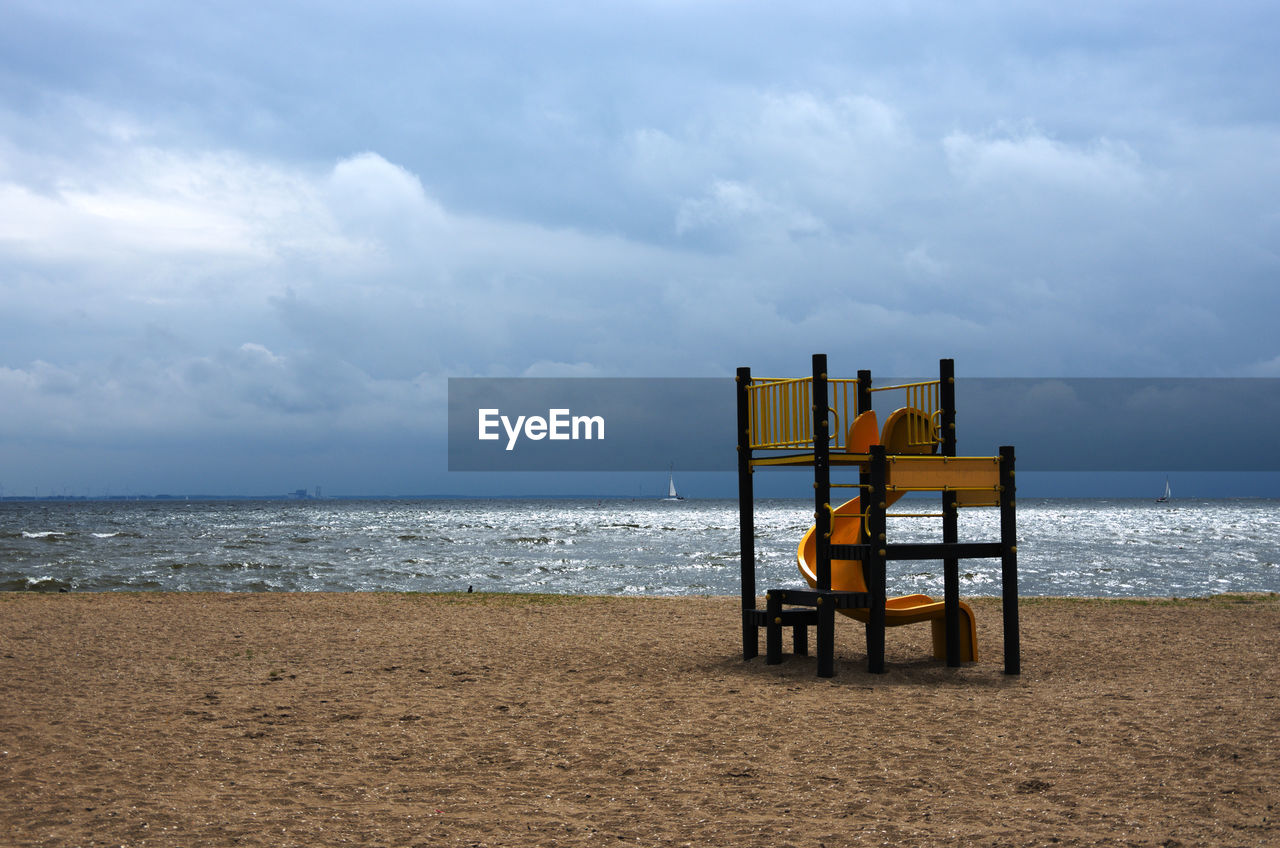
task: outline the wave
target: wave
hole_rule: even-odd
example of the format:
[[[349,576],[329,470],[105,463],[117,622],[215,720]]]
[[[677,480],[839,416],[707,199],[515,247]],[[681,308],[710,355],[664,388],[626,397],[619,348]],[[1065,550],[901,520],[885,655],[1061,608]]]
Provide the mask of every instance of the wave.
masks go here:
[[[0,578],[0,591],[13,592],[27,592],[48,593],[69,592],[73,587],[71,582],[67,580],[45,576],[28,576],[18,575]]]

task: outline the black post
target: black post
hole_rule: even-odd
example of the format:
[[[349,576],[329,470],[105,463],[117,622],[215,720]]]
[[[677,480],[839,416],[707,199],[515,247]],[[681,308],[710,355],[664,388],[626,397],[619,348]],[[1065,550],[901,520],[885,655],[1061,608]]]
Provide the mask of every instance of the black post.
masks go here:
[[[960,650],[959,559],[954,557],[948,557],[943,559],[944,571],[944,628],[946,644],[946,662],[948,666],[955,667],[961,664]],[[957,492],[945,490],[942,494],[942,531],[944,544],[953,544],[958,542],[958,521]]]
[[[885,671],[886,566],[887,524],[886,520],[887,498],[887,466],[886,451],[884,445],[872,445],[871,450],[870,476],[872,488],[869,493],[864,490],[863,497],[869,497],[865,511],[864,526],[867,532],[870,554],[863,563],[864,575],[871,597],[866,633],[869,672],[879,674]]]
[[[825,354],[814,354],[813,359],[813,372],[811,388],[814,470],[815,540],[817,588],[819,592],[831,592],[831,561],[830,548],[831,514],[829,510],[830,484],[829,449],[830,444],[827,371],[827,359]],[[818,614],[816,641],[818,677],[830,677],[834,675],[834,608],[830,597],[819,596],[817,600]]]
[[[817,590],[831,591],[831,568],[829,544],[831,525],[828,509],[830,496],[829,434],[828,391],[825,354],[814,354],[813,359],[813,374],[811,388],[812,430],[814,465],[815,540]]]
[[[737,447],[740,520],[740,554],[743,654],[744,661],[752,659],[758,655],[758,630],[752,615],[756,608],[756,593],[754,539],[754,502],[751,457],[749,387],[751,383],[751,368],[739,367],[736,379],[738,443]]]
[[[953,667],[960,665],[960,652],[959,561],[957,557],[944,558],[944,627],[947,665]],[[954,360],[942,359],[939,364],[941,451],[942,455],[954,457],[956,453]],[[958,513],[956,493],[943,491],[942,496],[942,530],[944,543],[953,544],[958,542]]]
[[[865,369],[857,371],[857,413],[860,414],[872,408],[872,395],[871,391],[872,381],[871,371]]]
[[[869,506],[875,496],[872,471],[869,464],[864,463],[859,465],[859,503],[862,514],[863,537],[856,541],[862,542],[867,541],[870,529],[866,519]],[[872,378],[870,370],[858,370],[858,414],[873,409]],[[870,561],[865,560],[859,564],[862,569],[864,582],[872,592],[874,567]],[[865,631],[869,668],[875,652],[874,648],[875,640],[872,634],[872,626],[869,619]],[[873,445],[872,452],[877,449]]]
[[[804,623],[798,623],[793,625],[793,653],[798,656],[803,656],[808,654],[808,626]]]
[[[1001,446],[1000,451],[1000,470],[1001,494],[1000,499],[1001,521],[1003,629],[1005,674],[1013,675],[1020,674],[1020,644],[1018,614],[1016,513],[1015,454],[1013,446]]]
[[[780,598],[776,592],[768,592],[766,596],[766,613],[767,617],[766,632],[766,664],[777,664],[782,662],[782,637],[781,617],[782,607]]]
[[[957,445],[956,440],[956,407],[955,392],[954,359],[941,359],[940,364],[940,404],[942,414],[940,424],[942,431],[941,455],[952,457],[956,456]]]
[[[817,665],[817,677],[830,678],[834,676],[834,644],[835,606],[828,597],[824,600],[824,596],[819,596],[816,601],[817,605],[816,641]]]

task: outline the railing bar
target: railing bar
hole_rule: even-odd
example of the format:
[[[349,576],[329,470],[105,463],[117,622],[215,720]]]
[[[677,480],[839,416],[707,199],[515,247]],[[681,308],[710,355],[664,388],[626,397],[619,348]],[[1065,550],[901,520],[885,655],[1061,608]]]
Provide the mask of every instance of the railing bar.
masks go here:
[[[873,386],[869,391],[876,392],[906,389],[917,386],[937,385],[939,381],[934,380],[932,381],[925,381],[913,383],[900,384],[888,386]]]

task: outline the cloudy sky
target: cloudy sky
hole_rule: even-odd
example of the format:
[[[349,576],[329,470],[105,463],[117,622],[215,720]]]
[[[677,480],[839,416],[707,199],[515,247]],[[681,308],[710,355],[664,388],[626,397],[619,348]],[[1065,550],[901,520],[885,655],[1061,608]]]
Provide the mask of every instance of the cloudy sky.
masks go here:
[[[1269,2],[681,2],[113,3],[7,0],[0,9],[0,486],[4,494],[273,493],[321,484],[329,494],[466,492],[492,485],[444,471],[447,378],[544,376],[721,377],[746,364],[761,374],[806,374],[812,352],[827,352],[834,372],[930,373],[944,355],[970,376],[1280,377],[1280,6]]]

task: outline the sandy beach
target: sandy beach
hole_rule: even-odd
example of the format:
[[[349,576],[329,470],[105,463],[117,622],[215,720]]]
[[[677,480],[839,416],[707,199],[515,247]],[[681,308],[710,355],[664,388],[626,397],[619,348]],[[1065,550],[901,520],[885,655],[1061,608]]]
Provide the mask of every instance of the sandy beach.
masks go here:
[[[742,661],[736,599],[487,595],[153,594],[0,594],[0,841],[11,846],[404,846],[689,845],[693,846],[990,845],[1260,846],[1280,844],[1280,595],[1154,602],[1027,598],[1022,605],[1022,676],[1002,674],[999,601],[977,599],[981,662],[950,670],[930,658],[928,625],[889,631],[886,675],[867,675],[860,625],[838,623],[836,678],[817,679],[812,657],[790,657],[781,666]]]

